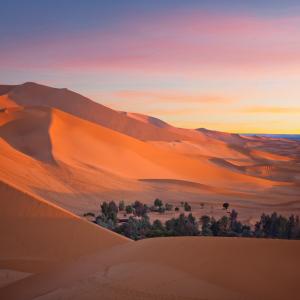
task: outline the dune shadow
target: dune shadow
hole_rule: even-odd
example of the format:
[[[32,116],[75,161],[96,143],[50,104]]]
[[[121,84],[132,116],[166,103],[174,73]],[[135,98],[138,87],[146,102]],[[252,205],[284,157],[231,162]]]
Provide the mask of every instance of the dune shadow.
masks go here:
[[[4,95],[8,93],[15,88],[15,85],[0,85],[0,96]]]
[[[42,162],[54,164],[56,163],[52,153],[52,144],[49,132],[52,119],[50,111],[45,109],[26,109],[20,113],[17,117],[0,127],[0,137],[7,143],[16,150],[24,154]]]

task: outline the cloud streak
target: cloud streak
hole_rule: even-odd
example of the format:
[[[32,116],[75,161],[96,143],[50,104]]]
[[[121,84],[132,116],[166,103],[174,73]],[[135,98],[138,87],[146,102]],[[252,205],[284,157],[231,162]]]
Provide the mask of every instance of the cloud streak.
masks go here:
[[[257,106],[253,107],[249,107],[241,110],[239,111],[245,113],[258,114],[300,114],[300,107],[285,107],[267,106]]]
[[[193,12],[175,12],[171,15],[160,15],[154,21],[149,18],[137,18],[111,30],[101,30],[93,29],[87,32],[49,39],[48,41],[35,39],[13,49],[2,56],[1,64],[16,64],[25,67],[27,63],[31,65],[70,69],[94,70],[128,72],[133,71],[159,73],[197,74],[211,70],[217,71],[229,69],[243,71],[254,71],[273,70],[281,67],[300,71],[300,37],[299,33],[300,23],[300,17],[268,18],[238,15],[214,14],[201,11]]]
[[[237,102],[237,99],[222,96],[214,95],[192,94],[184,93],[180,91],[156,91],[134,90],[123,90],[116,92],[113,96],[117,99],[123,99],[130,102],[131,101],[135,102],[138,101],[148,102],[155,103],[185,103],[206,104],[227,104]]]

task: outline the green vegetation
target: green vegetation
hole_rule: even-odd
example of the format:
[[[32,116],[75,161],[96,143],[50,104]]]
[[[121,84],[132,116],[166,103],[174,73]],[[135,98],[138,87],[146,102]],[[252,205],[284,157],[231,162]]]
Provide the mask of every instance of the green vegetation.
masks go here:
[[[270,215],[264,213],[252,229],[248,224],[241,223],[238,219],[238,215],[237,211],[233,209],[229,212],[229,203],[224,203],[223,207],[227,214],[217,219],[207,215],[202,215],[198,220],[191,214],[192,207],[186,202],[182,202],[181,205],[188,214],[181,213],[178,217],[174,217],[163,223],[159,220],[155,220],[152,224],[147,213],[152,212],[164,213],[173,210],[173,205],[166,203],[165,206],[160,199],[156,199],[153,206],[149,207],[141,202],[137,201],[130,205],[125,205],[125,201],[121,201],[118,206],[114,201],[104,202],[100,205],[101,211],[100,215],[96,217],[95,223],[132,239],[136,240],[153,237],[176,236],[207,236],[240,237],[272,238],[287,239],[300,239],[300,221],[298,216],[291,215],[287,218],[274,212]],[[124,218],[118,220],[118,212],[124,212]],[[92,216],[92,213],[86,213],[85,216]],[[179,208],[175,207],[174,211],[178,212]]]
[[[156,200],[155,198],[154,205],[154,206],[158,207],[162,207],[163,206],[163,202],[161,200],[157,198]]]
[[[178,218],[173,218],[170,220],[166,221],[165,226],[167,236],[192,236],[199,235],[198,224],[196,220],[192,214],[191,213],[187,216],[183,215],[185,214],[180,214]]]
[[[227,210],[229,207],[229,203],[225,202],[224,204],[223,202],[223,206],[224,210]]]
[[[119,211],[124,211],[125,209],[125,203],[123,200],[119,202]]]
[[[131,205],[127,205],[125,208],[126,213],[129,214],[133,213],[133,207]]]
[[[184,210],[188,212],[191,211],[191,207],[186,201],[184,204]]]

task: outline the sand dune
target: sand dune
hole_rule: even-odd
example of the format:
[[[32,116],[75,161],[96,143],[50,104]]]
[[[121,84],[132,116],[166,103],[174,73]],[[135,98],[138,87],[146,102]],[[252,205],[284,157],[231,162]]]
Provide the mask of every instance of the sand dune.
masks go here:
[[[5,108],[0,114],[0,178],[34,195],[40,196],[78,214],[88,211],[98,212],[100,201],[124,199],[130,201],[140,199],[148,203],[159,197],[175,204],[187,200],[199,206],[200,200],[217,207],[224,201],[230,201],[236,208],[248,210],[241,213],[248,219],[253,212],[253,206],[247,204],[251,198],[258,215],[265,210],[266,205],[280,203],[280,209],[282,213],[282,203],[294,202],[300,194],[299,185],[299,167],[297,154],[300,148],[300,143],[248,137],[202,129],[192,130],[176,128],[158,119],[139,114],[114,111],[69,90],[52,88],[32,83],[26,83],[22,85],[0,87],[0,107]],[[287,205],[285,213],[296,209]],[[193,184],[177,184],[173,182],[188,182]]]
[[[99,295],[104,299],[271,299],[297,299],[297,276],[300,265],[299,252],[300,244],[295,241],[263,240],[224,238],[192,238],[164,238],[150,239],[121,245],[100,254],[85,257],[69,264],[61,265],[45,273],[35,275],[28,277],[0,290],[0,296],[10,299],[48,299],[99,299]]]
[[[190,132],[187,130],[181,130],[177,132],[176,128],[169,130],[173,126],[161,126],[162,122],[154,122],[154,118],[148,118],[150,121],[145,122],[145,118],[143,119],[134,114],[130,115],[113,110],[67,89],[59,89],[36,84],[37,83],[28,82],[21,85],[6,87],[0,87],[0,96],[2,93],[2,101],[0,98],[0,103],[5,100],[18,106],[46,106],[56,108],[84,119],[139,139],[144,140],[171,140],[180,139],[184,137],[185,132]],[[198,134],[200,138],[202,134]]]
[[[63,162],[71,164],[86,163],[125,177],[129,177],[137,179],[146,178],[154,178],[159,174],[160,178],[181,179],[189,179],[203,183],[214,183],[229,186],[233,179],[235,188],[244,183],[270,187],[273,183],[266,180],[231,172],[224,168],[219,168],[204,157],[193,157],[165,149],[159,148],[154,145],[140,141],[104,127],[83,120],[55,109],[40,107],[29,107],[25,109],[4,113],[8,116],[7,121],[2,121],[0,133],[1,138],[14,149],[23,154],[47,163],[54,162]]]
[[[200,188],[206,186],[248,193],[254,189],[258,191],[269,190],[278,185],[285,187],[287,183],[270,181],[233,170],[225,164],[221,165],[212,162],[210,156],[198,155],[193,155],[164,146],[141,141],[99,125],[81,119],[58,110],[45,107],[29,107],[16,110],[8,110],[0,116],[2,124],[0,128],[0,153],[1,161],[0,178],[12,183],[31,193],[36,194],[56,203],[76,213],[86,210],[94,210],[102,199],[119,199],[128,195],[131,200],[141,196],[147,201],[162,194],[161,187],[144,179],[158,179],[170,188],[170,197],[178,201],[191,192],[196,195],[202,192],[207,192],[207,188]],[[175,180],[193,182],[200,185],[198,190],[193,189],[189,186],[180,186],[180,193],[174,190],[174,185],[167,180]],[[228,149],[228,155],[232,155]]]

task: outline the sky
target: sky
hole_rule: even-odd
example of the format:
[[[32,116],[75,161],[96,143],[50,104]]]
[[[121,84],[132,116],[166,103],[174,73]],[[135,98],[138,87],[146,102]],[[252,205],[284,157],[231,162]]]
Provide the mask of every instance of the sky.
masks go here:
[[[116,1],[86,0],[28,0],[24,1],[0,0],[1,13],[0,24],[0,84],[18,84],[30,81],[57,87],[66,87],[114,109],[141,113],[155,116],[179,127],[194,128],[204,127],[216,130],[243,133],[300,133],[300,1],[252,0],[203,1],[181,0]]]

